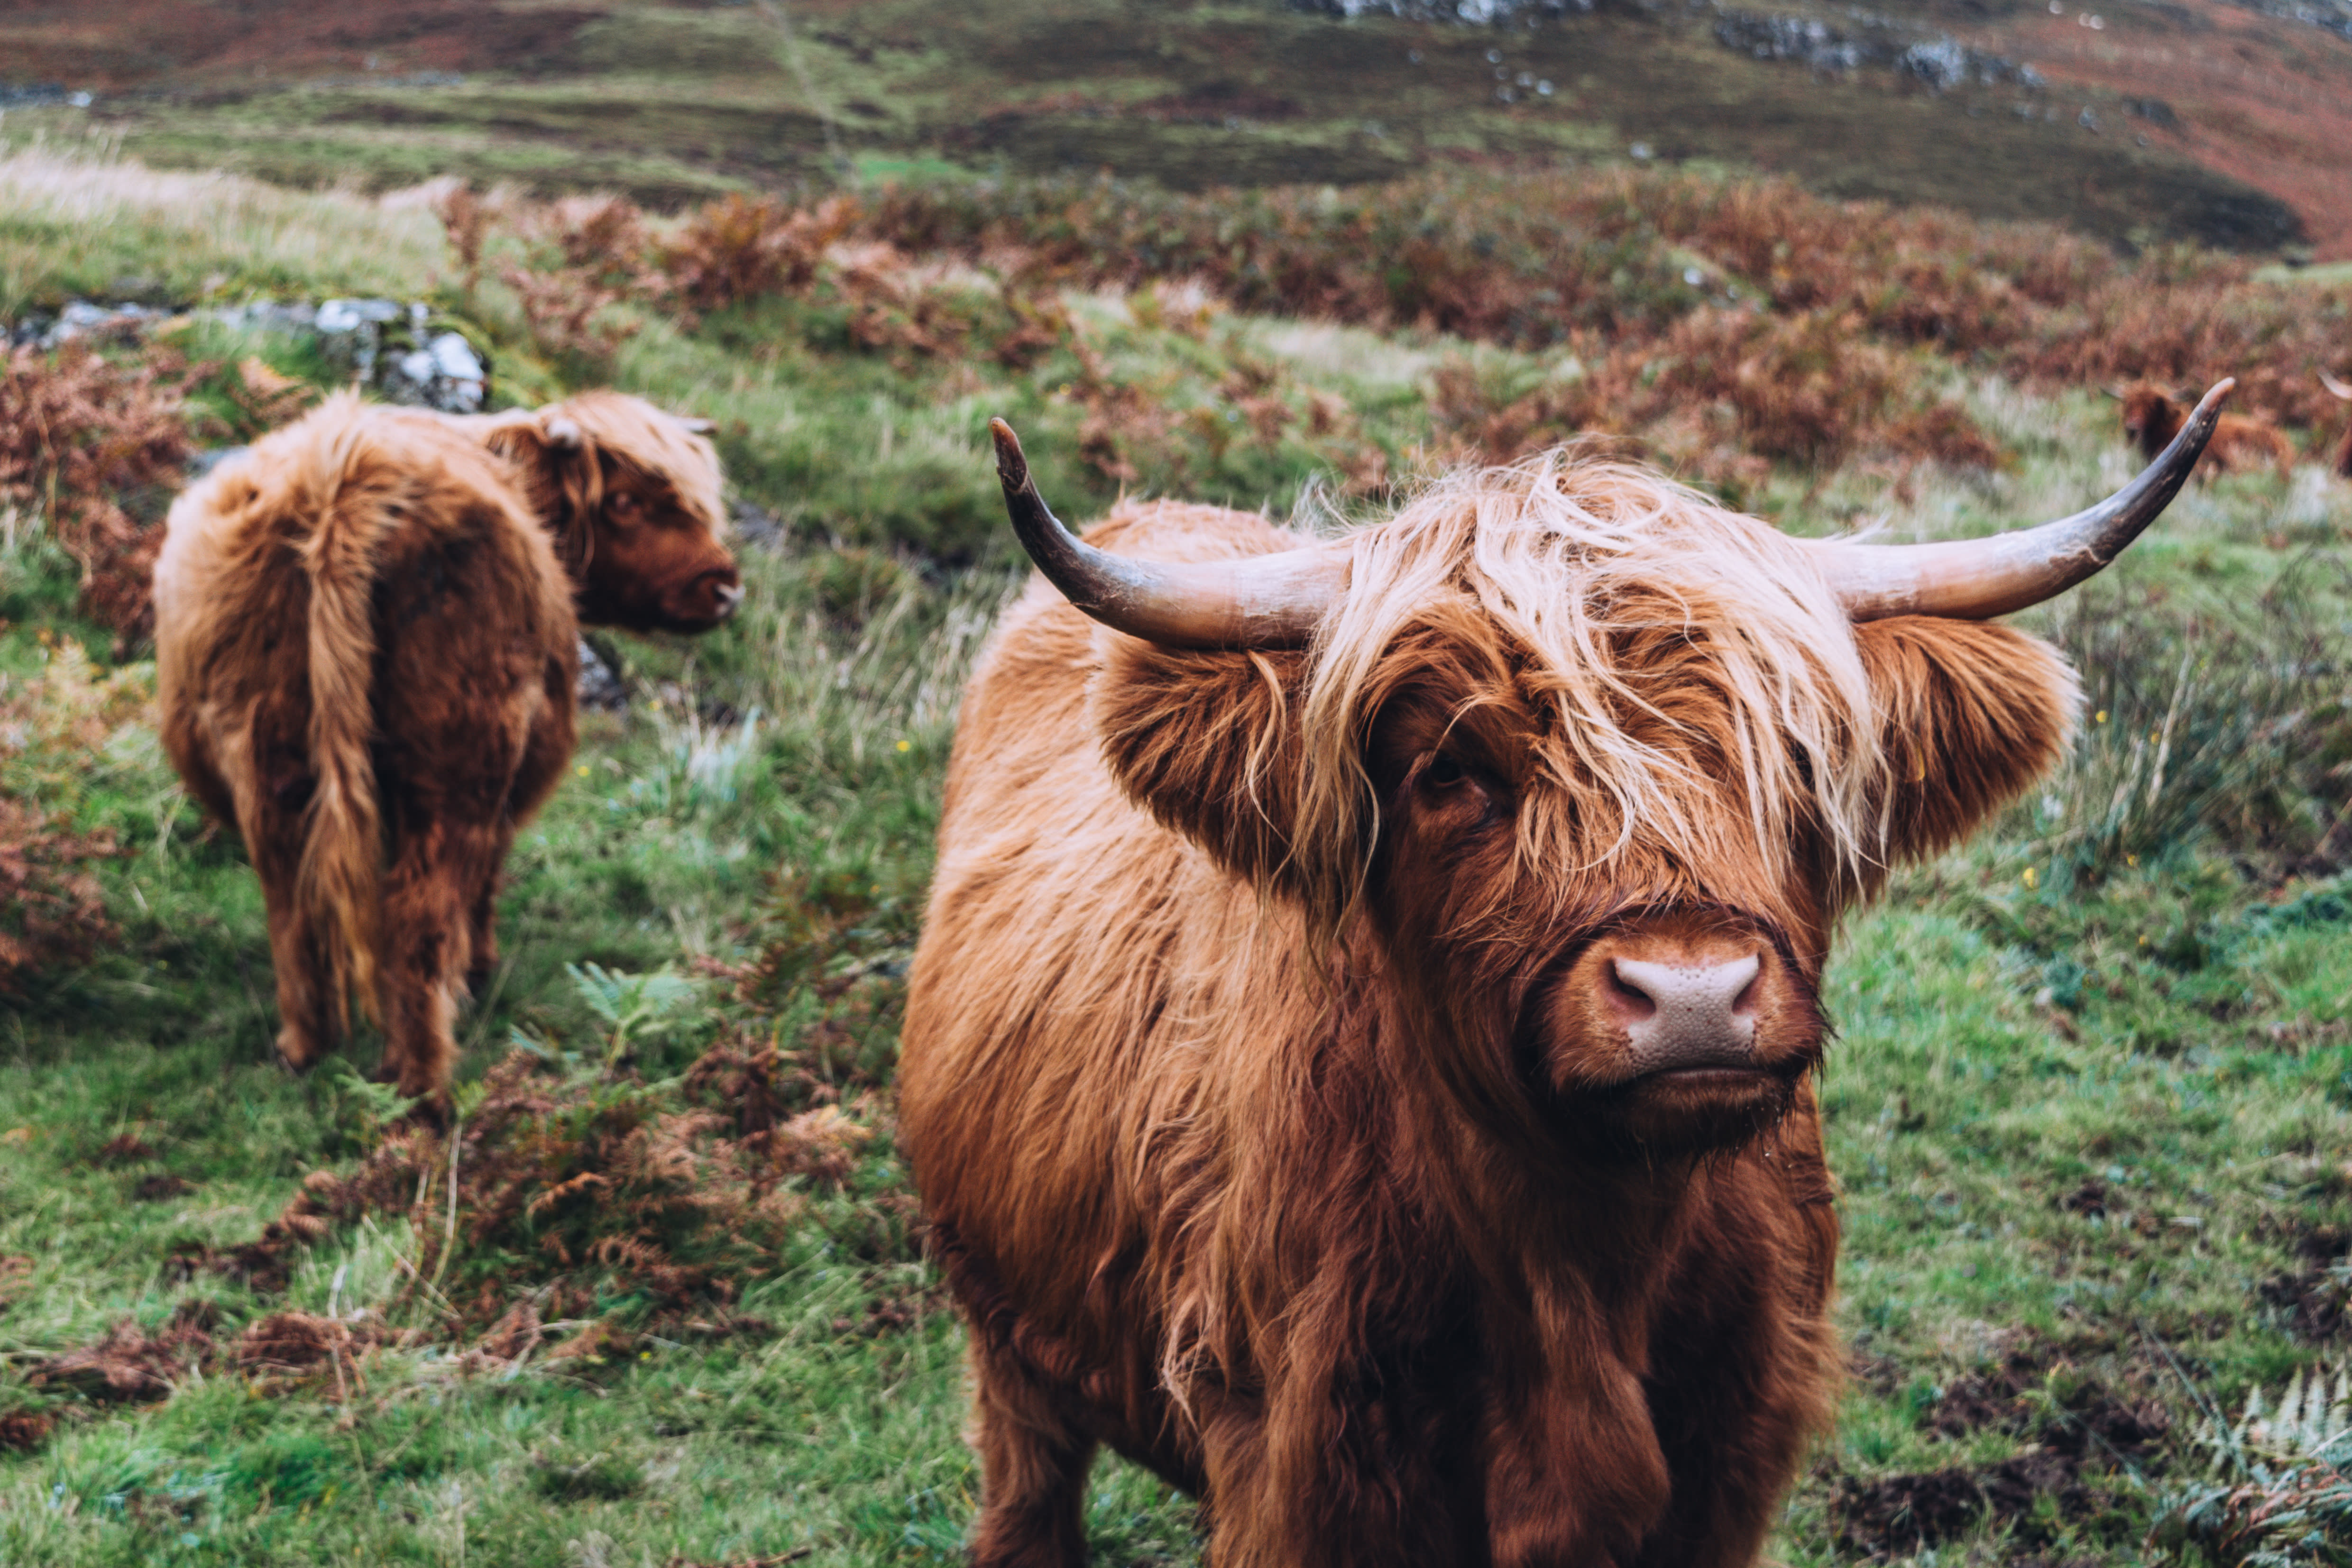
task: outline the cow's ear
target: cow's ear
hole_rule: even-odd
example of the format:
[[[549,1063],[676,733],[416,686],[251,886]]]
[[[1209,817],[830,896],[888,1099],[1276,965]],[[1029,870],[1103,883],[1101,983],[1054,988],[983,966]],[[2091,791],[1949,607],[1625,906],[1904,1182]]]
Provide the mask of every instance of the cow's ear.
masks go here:
[[[1307,659],[1301,651],[1217,652],[1168,649],[1123,635],[1098,633],[1109,645],[1088,695],[1092,721],[1109,768],[1125,792],[1165,825],[1202,846],[1225,869],[1255,882],[1282,882],[1290,865],[1301,774],[1301,707]]]
[[[2000,624],[1918,617],[1897,617],[1857,625],[1855,635],[1880,718],[1890,779],[1883,850],[1887,863],[1929,857],[1956,842],[2015,798],[2055,763],[2070,740],[2080,696],[2074,675],[2054,650],[2039,640]]]
[[[575,571],[584,564],[591,547],[590,533],[604,501],[603,467],[594,443],[560,403],[533,411],[499,416],[483,430],[485,443],[517,465],[533,509],[558,541],[560,549]]]

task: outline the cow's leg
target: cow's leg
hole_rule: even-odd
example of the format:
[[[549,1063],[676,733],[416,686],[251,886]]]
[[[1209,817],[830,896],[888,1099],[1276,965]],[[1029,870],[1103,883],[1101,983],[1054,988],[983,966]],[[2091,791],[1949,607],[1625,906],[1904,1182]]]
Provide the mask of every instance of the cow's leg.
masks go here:
[[[981,1457],[983,1479],[982,1509],[972,1532],[971,1561],[975,1568],[1075,1568],[1087,1561],[1083,1518],[1085,1486],[1097,1444],[1068,1420],[1068,1395],[1037,1380],[1007,1352],[987,1350],[975,1338],[972,1347],[972,1444]]]
[[[214,754],[214,749],[192,705],[184,701],[177,710],[165,714],[161,730],[165,747],[193,798],[206,813],[223,825],[236,826],[238,821],[235,791]]]
[[[500,879],[499,871],[513,839],[512,828],[504,826],[496,834],[491,855],[477,878],[469,904],[467,925],[467,964],[464,987],[470,997],[480,998],[498,965],[499,956],[495,929],[496,900]]]
[[[1639,1568],[1745,1568],[1758,1561],[1762,1542],[1811,1435],[1825,1425],[1835,1383],[1828,1369],[1832,1342],[1825,1310],[1829,1268],[1837,1239],[1835,1213],[1823,1202],[1776,1216],[1757,1216],[1746,1228],[1749,1236],[1776,1235],[1770,1256],[1750,1256],[1747,1276],[1676,1281],[1687,1300],[1728,1299],[1740,1310],[1663,1322],[1654,1346],[1654,1374],[1648,1391],[1654,1428],[1671,1477],[1671,1501],[1637,1560]],[[1767,1281],[1775,1285],[1741,1302],[1739,1292]]]
[[[247,737],[226,769],[206,766],[189,774],[207,800],[215,788],[232,795],[234,816],[264,892],[280,1024],[276,1047],[280,1062],[297,1071],[310,1069],[337,1036],[340,998],[331,994],[331,976],[314,933],[301,917],[295,894],[306,833],[304,813],[315,783],[307,756],[306,710],[299,700],[279,696],[257,702],[251,715]]]
[[[385,880],[383,911],[384,1041],[383,1071],[404,1095],[425,1098],[436,1106],[445,1100],[457,1053],[454,1025],[470,961],[474,911],[486,883],[494,880],[504,834],[497,824],[443,820],[424,821],[398,836]]]
[[[263,887],[280,1026],[275,1047],[281,1063],[297,1072],[312,1067],[334,1036],[327,979],[308,928],[298,920],[294,904],[294,866],[299,855],[299,824],[283,824],[275,842],[251,846],[251,855]]]
[[[496,904],[503,866],[519,824],[529,819],[553,790],[570,759],[574,743],[573,715],[567,697],[571,673],[569,667],[551,660],[546,678],[550,699],[533,712],[509,791],[494,849],[475,894],[470,919],[471,963],[467,977],[468,990],[478,998],[499,959],[495,930]]]

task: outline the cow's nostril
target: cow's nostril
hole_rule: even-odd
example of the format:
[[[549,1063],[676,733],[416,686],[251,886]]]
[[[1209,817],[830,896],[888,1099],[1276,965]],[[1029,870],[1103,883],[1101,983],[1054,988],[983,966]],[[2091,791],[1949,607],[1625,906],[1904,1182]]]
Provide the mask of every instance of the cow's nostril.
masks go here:
[[[1612,958],[1604,964],[1602,971],[1605,988],[1612,1000],[1630,1018],[1637,1020],[1652,1017],[1658,1009],[1655,998],[1642,988],[1638,980],[1626,973],[1620,961]]]
[[[1682,1068],[1741,1065],[1751,1056],[1763,978],[1761,956],[1753,954],[1715,964],[1669,964],[1613,956],[1603,970],[1623,1007],[1622,996],[1639,997],[1643,1009],[1628,1009],[1627,1034],[1638,1071],[1644,1073]]]

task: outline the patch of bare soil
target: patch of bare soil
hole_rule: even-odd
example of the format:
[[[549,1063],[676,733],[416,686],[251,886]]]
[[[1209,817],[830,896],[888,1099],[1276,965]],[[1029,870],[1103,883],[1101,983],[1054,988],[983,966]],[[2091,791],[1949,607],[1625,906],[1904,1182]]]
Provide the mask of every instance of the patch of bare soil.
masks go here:
[[[90,1163],[103,1166],[117,1166],[140,1163],[152,1158],[157,1152],[136,1134],[125,1133],[111,1138],[94,1154]]]
[[[1959,1536],[1987,1520],[2012,1524],[2018,1544],[2049,1545],[2048,1521],[2078,1521],[2097,1516],[2105,1507],[2097,1479],[2123,1466],[2139,1467],[2153,1459],[2171,1424],[2168,1411],[2144,1391],[2065,1375],[2071,1370],[2055,1346],[2030,1345],[2010,1352],[1999,1364],[1957,1378],[1924,1416],[1928,1428],[1950,1439],[1993,1429],[2031,1439],[2027,1450],[2003,1461],[1868,1479],[1842,1478],[1833,1495],[1834,1538],[1842,1549],[1874,1561],[1905,1555]]]
[[[2294,1235],[2293,1245],[2300,1268],[2271,1276],[2258,1288],[2263,1301],[2280,1314],[2290,1333],[2309,1343],[2334,1343],[2352,1338],[2352,1269],[2347,1269],[2347,1249],[2352,1249],[2352,1232],[2340,1226],[2317,1226]]]

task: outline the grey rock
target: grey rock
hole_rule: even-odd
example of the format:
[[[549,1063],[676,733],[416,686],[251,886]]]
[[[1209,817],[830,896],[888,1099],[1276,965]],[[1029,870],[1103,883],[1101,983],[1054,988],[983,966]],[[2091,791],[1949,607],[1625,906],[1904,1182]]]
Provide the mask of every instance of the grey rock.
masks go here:
[[[467,413],[479,412],[487,394],[488,371],[470,343],[456,331],[444,331],[421,347],[402,354],[391,361],[380,380],[379,389],[387,401],[448,413]]]
[[[738,540],[762,549],[780,549],[785,540],[785,529],[780,519],[772,513],[752,502],[738,497],[730,507],[731,531]]]
[[[76,299],[67,303],[54,320],[48,323],[34,340],[40,348],[52,349],[77,340],[104,340],[134,337],[148,323],[163,318],[170,312],[137,303],[101,305]]]
[[[403,319],[403,308],[389,299],[330,298],[318,307],[313,325],[320,338],[322,356],[358,382],[373,386],[385,324]]]
[[[1524,18],[1590,13],[1594,0],[1287,0],[1291,9],[1347,19],[1367,16],[1389,16],[1418,21],[1490,26]]]
[[[1727,48],[1761,59],[1801,63],[1819,72],[1849,73],[1867,66],[1892,68],[1940,93],[1969,83],[2012,85],[2040,89],[2044,80],[2032,67],[1970,47],[1944,34],[1919,37],[1887,18],[1856,9],[1852,14],[1857,26],[1849,31],[1811,17],[1730,10],[1723,10],[1713,30],[1717,42]]]
[[[579,672],[575,686],[575,700],[582,708],[615,712],[625,710],[628,705],[628,692],[625,682],[604,660],[583,637],[578,643]]]
[[[247,453],[251,448],[244,445],[201,450],[191,456],[185,466],[185,472],[191,483],[207,476],[220,465]]]

